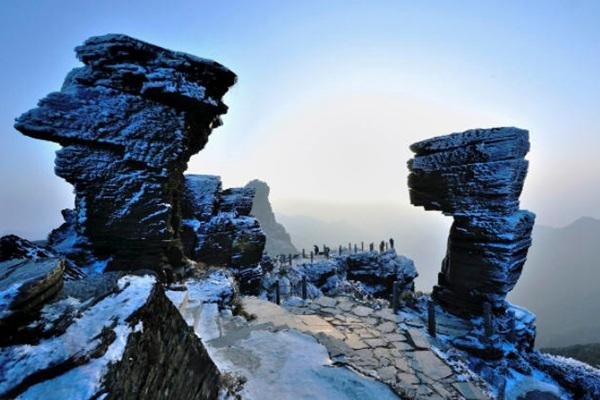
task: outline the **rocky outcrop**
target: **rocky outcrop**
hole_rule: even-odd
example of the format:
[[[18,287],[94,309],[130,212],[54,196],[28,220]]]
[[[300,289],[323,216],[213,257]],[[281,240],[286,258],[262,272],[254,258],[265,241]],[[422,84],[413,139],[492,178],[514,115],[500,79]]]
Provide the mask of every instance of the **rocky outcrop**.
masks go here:
[[[305,279],[307,284],[307,297],[312,298],[320,296],[324,294],[331,295],[348,290],[365,295],[387,298],[391,297],[393,284],[397,282],[399,290],[403,292],[414,292],[414,280],[418,275],[412,260],[404,256],[398,254],[392,249],[383,253],[371,252],[361,252],[353,254],[344,254],[310,261],[300,258],[293,259],[292,265],[279,262],[264,277],[261,284],[267,295],[273,297],[273,285],[279,281],[281,297],[302,296],[302,280]]]
[[[0,238],[0,261],[6,261],[6,260],[22,258],[27,259],[37,259],[50,257],[54,255],[52,252],[27,240],[14,235],[7,235]]]
[[[0,333],[0,346],[20,340],[26,340],[27,335],[23,333],[26,326],[37,317],[41,308],[56,296],[63,286],[63,274],[65,269],[64,262],[57,258],[44,258],[39,260],[15,259],[0,262]]]
[[[204,175],[185,175],[185,192],[183,208],[183,223],[186,233],[184,237],[184,246],[187,256],[196,261],[213,266],[231,267],[235,270],[242,270],[256,267],[260,262],[265,243],[265,236],[256,218],[249,216],[254,190],[245,188],[234,188],[222,190],[221,180],[218,176]]]
[[[414,280],[418,275],[415,267],[413,261],[403,255],[399,255],[392,249],[383,253],[369,252],[361,252],[353,254],[349,254],[344,261],[344,268],[346,272],[347,279],[360,282],[366,287],[369,293],[379,297],[389,296],[392,292],[394,282],[398,282],[400,291],[414,291]]]
[[[462,315],[482,314],[484,302],[490,303],[495,312],[501,314],[506,308],[505,296],[517,282],[526,259],[527,251],[531,243],[531,232],[535,217],[533,213],[519,209],[519,198],[527,171],[528,163],[524,158],[529,149],[528,132],[517,128],[494,128],[473,130],[434,138],[413,144],[410,149],[417,155],[408,163],[410,174],[408,179],[411,203],[429,210],[440,210],[445,214],[454,216],[454,222],[450,231],[447,254],[443,262],[438,284],[434,289],[433,298],[450,311]]]
[[[51,248],[46,246],[39,245],[14,235],[7,235],[0,238],[0,261],[14,260],[17,259],[39,261],[48,258],[63,258],[63,254],[58,247]],[[76,264],[67,259],[63,259],[64,271],[64,279],[78,279],[86,275]],[[53,238],[55,234],[60,228],[52,232],[49,238]],[[68,250],[72,250],[72,246],[68,246]]]
[[[258,180],[251,180],[245,187],[255,190],[255,194],[250,214],[257,218],[266,236],[266,242],[265,251],[272,256],[293,254],[297,254],[298,252],[291,240],[290,234],[286,231],[284,226],[277,222],[268,197],[270,192],[270,188],[265,182]]]
[[[222,124],[219,116],[228,110],[221,99],[237,78],[233,73],[218,63],[158,47],[124,35],[107,35],[89,39],[76,49],[77,56],[85,65],[70,72],[60,92],[52,93],[42,100],[37,107],[18,118],[15,127],[25,135],[58,143],[64,147],[57,152],[55,172],[74,186],[76,196],[74,213],[63,233],[70,230],[76,237],[72,240],[78,247],[91,250],[95,257],[108,260],[108,270],[151,268],[162,274],[162,270],[181,265],[184,258],[180,239],[181,201],[184,190],[183,172],[190,157],[204,147],[213,128]]]
[[[66,282],[58,300],[45,305],[39,319],[34,323],[42,334],[27,344],[14,343],[0,349],[0,398],[20,398],[87,399],[96,398],[119,399],[139,398],[158,399],[216,399],[219,388],[219,373],[200,341],[188,327],[175,307],[168,299],[153,276],[125,276],[118,279],[113,272],[89,277],[83,280]]]

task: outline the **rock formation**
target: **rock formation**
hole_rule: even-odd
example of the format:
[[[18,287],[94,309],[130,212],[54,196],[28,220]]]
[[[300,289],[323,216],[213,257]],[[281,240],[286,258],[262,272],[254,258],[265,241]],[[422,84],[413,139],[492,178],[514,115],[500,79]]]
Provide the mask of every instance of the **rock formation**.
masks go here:
[[[254,190],[249,188],[232,188],[223,190],[220,178],[216,176],[206,175],[185,175],[184,198],[182,205],[182,239],[186,256],[193,260],[208,265],[232,268],[238,275],[247,276],[249,271],[255,270],[260,262],[265,244],[265,236],[257,219],[249,215],[252,205]],[[242,283],[246,283],[248,279],[242,279]]]
[[[258,180],[252,180],[245,186],[254,190],[255,194],[250,214],[257,218],[266,236],[266,242],[265,251],[272,256],[294,254],[299,253],[292,242],[289,234],[286,230],[284,226],[277,222],[268,197],[270,192],[270,188],[265,182]]]
[[[53,258],[39,260],[14,259],[0,262],[0,333],[0,345],[5,345],[15,340],[23,340],[27,335],[23,334],[23,327],[36,318],[39,311],[47,302],[53,299],[62,288],[63,284],[64,263],[61,259]]]
[[[433,292],[433,298],[451,312],[461,315],[482,314],[485,302],[490,303],[495,312],[502,313],[506,308],[505,296],[515,285],[521,273],[531,241],[531,232],[535,217],[533,213],[519,209],[519,198],[527,171],[528,163],[524,158],[529,150],[528,132],[517,128],[493,128],[472,130],[434,138],[413,144],[410,148],[417,155],[408,162],[410,173],[408,180],[411,203],[429,210],[438,210],[455,217],[448,240],[448,249],[436,287]]]
[[[266,295],[272,295],[272,285],[278,280],[281,285],[282,297],[295,296],[301,296],[301,287],[303,278],[307,283],[307,295],[311,298],[323,295],[331,295],[337,292],[346,290],[352,285],[352,290],[362,294],[385,298],[390,298],[394,282],[398,283],[401,292],[414,292],[414,280],[418,275],[412,260],[404,256],[398,254],[392,249],[383,253],[373,252],[362,252],[332,256],[328,259],[308,260],[296,258],[291,266],[279,263],[272,268],[263,278],[262,285]]]
[[[0,349],[0,398],[121,399],[139,398],[150,399],[216,399],[219,388],[220,374],[201,343],[166,296],[161,286],[150,276],[126,276],[118,279],[114,272],[87,277],[83,280],[66,282],[57,300],[46,303],[40,317],[27,328],[38,333],[36,337],[29,336],[25,344],[20,336]],[[21,265],[20,270],[30,269]]]
[[[52,93],[42,100],[37,107],[18,118],[15,127],[27,136],[59,143],[64,147],[57,152],[55,172],[75,186],[75,211],[62,229],[62,242],[53,244],[64,247],[69,246],[76,248],[71,253],[90,251],[98,258],[109,260],[108,269],[126,269],[151,268],[160,272],[165,268],[181,265],[183,258],[180,236],[181,214],[181,201],[184,191],[183,173],[190,157],[204,147],[213,128],[222,124],[219,116],[228,110],[221,99],[236,79],[235,74],[216,62],[161,48],[124,35],[107,35],[89,39],[76,49],[77,56],[85,65],[69,73],[60,92]],[[77,236],[66,239],[65,232]]]

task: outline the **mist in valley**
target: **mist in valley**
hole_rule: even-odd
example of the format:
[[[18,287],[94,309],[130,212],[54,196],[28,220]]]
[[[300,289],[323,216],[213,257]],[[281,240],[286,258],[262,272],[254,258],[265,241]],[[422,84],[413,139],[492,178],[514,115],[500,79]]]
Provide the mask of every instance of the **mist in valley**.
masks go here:
[[[579,219],[563,227],[551,227],[538,223],[534,226],[533,241],[521,278],[509,296],[509,300],[530,309],[537,315],[538,335],[536,343],[538,347],[558,347],[576,344],[600,342],[600,304],[597,300],[600,296],[600,271],[599,267],[600,253],[600,220],[588,217]],[[435,212],[427,212],[413,207],[383,203],[342,204],[336,203],[285,200],[273,202],[278,221],[286,227],[298,249],[305,248],[308,252],[314,244],[320,247],[324,244],[336,250],[340,244],[345,247],[350,243],[367,246],[372,242],[377,246],[381,240],[394,239],[396,251],[413,259],[419,273],[415,289],[429,293],[436,281],[446,249],[446,242],[452,219]]]

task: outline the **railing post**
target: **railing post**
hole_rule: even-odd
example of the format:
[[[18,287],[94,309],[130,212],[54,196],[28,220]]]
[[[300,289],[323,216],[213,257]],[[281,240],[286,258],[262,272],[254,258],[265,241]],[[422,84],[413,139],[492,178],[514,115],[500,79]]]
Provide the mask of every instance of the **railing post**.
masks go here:
[[[281,304],[280,303],[280,283],[278,279],[275,283],[275,300],[277,305]]]
[[[436,335],[436,327],[435,308],[435,304],[433,301],[429,301],[428,306],[428,333],[433,337],[437,336]]]
[[[364,241],[361,241],[361,252],[364,252]]]
[[[400,296],[399,289],[399,284],[398,280],[393,282],[392,293],[392,308],[394,313],[398,312],[399,304],[399,294]]]
[[[310,253],[310,262],[311,264],[313,263],[314,255],[312,250]]]
[[[305,300],[307,299],[307,280],[305,276],[303,276],[302,279],[302,288],[301,286],[302,292],[302,299]]]

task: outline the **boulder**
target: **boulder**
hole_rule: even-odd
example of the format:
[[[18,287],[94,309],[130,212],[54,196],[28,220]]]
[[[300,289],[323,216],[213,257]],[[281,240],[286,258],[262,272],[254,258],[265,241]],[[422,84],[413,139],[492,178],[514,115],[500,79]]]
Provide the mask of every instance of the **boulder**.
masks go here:
[[[19,237],[15,235],[7,235],[0,238],[0,261],[4,261],[12,259],[30,259],[37,260],[37,259],[50,257],[54,255],[50,250]]]
[[[38,260],[16,259],[0,262],[0,333],[0,345],[6,345],[24,339],[21,334],[22,328],[38,316],[40,309],[57,295],[63,285],[64,261],[58,258],[43,258]]]
[[[63,253],[48,245],[43,246],[32,242],[14,235],[7,235],[0,238],[0,261],[16,260],[22,260],[26,259],[36,261],[42,260],[48,258],[62,258]],[[74,263],[67,259],[63,259],[64,263],[64,279],[79,279],[85,275],[83,271]],[[53,237],[52,233],[49,237]]]
[[[93,399],[97,398],[116,399],[142,398],[147,399],[216,399],[219,388],[219,372],[200,341],[189,327],[152,276],[125,276],[117,279],[112,273],[91,276],[83,280],[67,282],[60,299],[45,306],[38,324],[52,334],[39,336],[37,341],[0,348],[0,398],[12,398]]]

